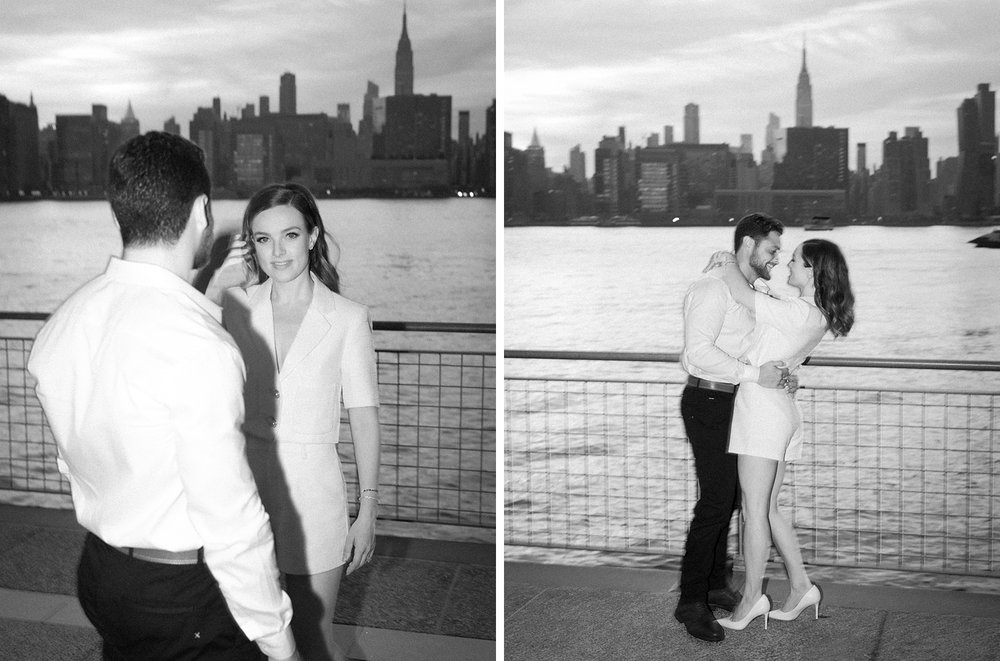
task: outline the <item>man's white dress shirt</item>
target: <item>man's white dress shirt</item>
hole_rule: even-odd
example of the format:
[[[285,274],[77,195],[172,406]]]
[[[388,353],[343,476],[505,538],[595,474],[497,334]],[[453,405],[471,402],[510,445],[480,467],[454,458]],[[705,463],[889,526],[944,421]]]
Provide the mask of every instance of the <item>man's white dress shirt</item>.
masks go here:
[[[754,323],[753,313],[747,308],[738,304],[732,296],[726,283],[715,273],[710,271],[694,282],[689,288],[684,299],[684,344],[680,360],[682,368],[690,375],[707,380],[737,384],[744,382],[758,382],[760,368],[736,359],[744,354],[750,346]]]
[[[36,390],[57,442],[59,468],[68,478],[79,523],[113,546],[183,551],[204,547],[204,557],[242,631],[268,655],[284,659],[296,649],[290,632],[291,603],[279,585],[270,525],[245,457],[242,431],[244,364],[236,344],[220,324],[221,310],[182,279],[158,266],[112,258],[105,273],[80,288],[52,315],[35,340],[27,369],[38,381]]]

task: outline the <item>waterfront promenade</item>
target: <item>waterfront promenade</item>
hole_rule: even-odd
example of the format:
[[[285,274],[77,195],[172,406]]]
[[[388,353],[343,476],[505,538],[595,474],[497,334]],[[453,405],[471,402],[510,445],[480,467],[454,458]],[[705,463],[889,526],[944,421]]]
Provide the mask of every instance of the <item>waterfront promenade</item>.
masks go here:
[[[674,570],[541,564],[523,560],[505,562],[504,589],[504,661],[584,661],[595,660],[641,661],[657,659],[732,661],[798,661],[802,659],[841,661],[983,661],[1000,659],[1000,580],[985,578],[977,589],[975,579],[966,577],[960,590],[937,587],[894,587],[878,583],[853,581],[848,573],[812,572],[824,595],[819,620],[813,620],[811,608],[793,622],[770,622],[766,631],[761,617],[743,631],[727,631],[723,643],[708,643],[690,637],[672,615],[679,594],[674,590],[679,573]],[[785,581],[769,578],[765,590],[775,597],[776,608],[788,590]]]
[[[375,661],[438,661],[444,659],[487,661],[496,658],[496,590],[495,547],[482,530],[472,537],[479,541],[447,541],[416,538],[409,532],[420,528],[387,522],[379,528],[394,535],[379,534],[374,562],[344,579],[337,610],[337,632],[350,657]],[[75,521],[72,511],[0,505],[0,661],[100,661],[100,639],[82,612],[75,596],[75,570],[85,533]]]

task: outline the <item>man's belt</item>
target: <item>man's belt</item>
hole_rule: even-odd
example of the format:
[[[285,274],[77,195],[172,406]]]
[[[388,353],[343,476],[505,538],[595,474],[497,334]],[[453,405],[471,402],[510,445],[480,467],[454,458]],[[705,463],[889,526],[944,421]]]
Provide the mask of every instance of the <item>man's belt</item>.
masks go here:
[[[155,563],[173,565],[192,565],[204,563],[204,549],[175,552],[157,549],[126,547],[113,547],[118,551],[132,558]]]
[[[687,385],[697,388],[725,392],[731,394],[735,392],[737,387],[736,385],[724,382],[712,381],[692,376],[688,376]]]

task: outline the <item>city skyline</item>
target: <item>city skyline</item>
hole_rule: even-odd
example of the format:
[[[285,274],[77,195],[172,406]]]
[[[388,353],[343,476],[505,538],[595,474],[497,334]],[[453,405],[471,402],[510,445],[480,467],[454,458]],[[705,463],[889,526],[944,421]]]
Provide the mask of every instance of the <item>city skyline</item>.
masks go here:
[[[28,103],[33,96],[41,127],[54,122],[56,116],[89,114],[94,103],[107,106],[110,120],[121,121],[130,102],[143,131],[163,129],[163,123],[173,116],[185,134],[197,107],[211,107],[213,98],[220,97],[223,112],[235,117],[246,104],[258,105],[260,96],[269,96],[272,113],[278,109],[280,76],[288,71],[296,75],[298,112],[337,115],[337,104],[350,103],[352,124],[361,119],[363,98],[369,79],[379,86],[381,96],[393,95],[395,58],[405,3],[387,0],[359,1],[314,0],[285,4],[269,0],[228,0],[207,5],[188,0],[165,4],[149,0],[124,4],[80,6],[69,0],[56,0],[4,10],[0,34],[0,66],[5,72],[1,93],[14,102]],[[485,134],[485,114],[496,95],[496,36],[495,3],[484,0],[444,0],[432,3],[406,2],[408,28],[414,51],[414,93],[453,96],[453,111],[470,110],[471,133]]]
[[[813,104],[813,126],[848,128],[851,168],[856,167],[857,142],[867,143],[868,169],[882,161],[881,143],[893,131],[902,136],[908,126],[917,126],[928,140],[932,173],[938,158],[958,155],[957,110],[964,99],[974,95],[979,82],[997,88],[1000,41],[995,36],[996,8],[989,0],[886,0],[874,1],[737,3],[733,2],[683,3],[672,0],[645,0],[629,5],[628,12],[597,2],[507,0],[505,4],[503,125],[517,149],[526,147],[536,129],[549,167],[561,172],[575,144],[587,155],[587,176],[593,175],[593,153],[602,136],[616,135],[622,125],[631,144],[644,146],[647,136],[673,125],[675,141],[683,140],[684,107],[691,102],[699,106],[700,142],[739,145],[741,133],[752,134],[754,158],[759,161],[769,112],[780,116],[782,129],[795,126],[796,91],[805,40]]]

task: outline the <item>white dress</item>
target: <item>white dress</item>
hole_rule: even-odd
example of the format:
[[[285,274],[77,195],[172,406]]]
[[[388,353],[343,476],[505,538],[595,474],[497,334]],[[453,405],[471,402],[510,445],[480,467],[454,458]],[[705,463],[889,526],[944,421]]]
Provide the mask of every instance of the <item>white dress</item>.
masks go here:
[[[753,382],[739,385],[735,399],[728,452],[735,454],[742,454],[777,460],[792,461],[801,457],[801,417],[795,398],[782,389],[766,388]],[[761,365],[770,361],[783,361],[791,371],[799,366],[820,341],[827,331],[827,320],[810,298],[778,298],[759,292],[755,294],[756,323],[750,348],[741,360],[754,365]]]
[[[330,291],[313,276],[313,298],[279,371],[276,367],[273,315],[270,299],[271,281],[242,290],[238,288],[227,290],[223,308],[224,323],[242,352],[248,372],[244,392],[246,415],[243,426],[248,461],[273,528],[278,568],[291,574],[316,574],[341,566],[349,527],[346,487],[337,450],[340,429],[341,401],[346,408],[379,406],[376,358],[367,308]]]

